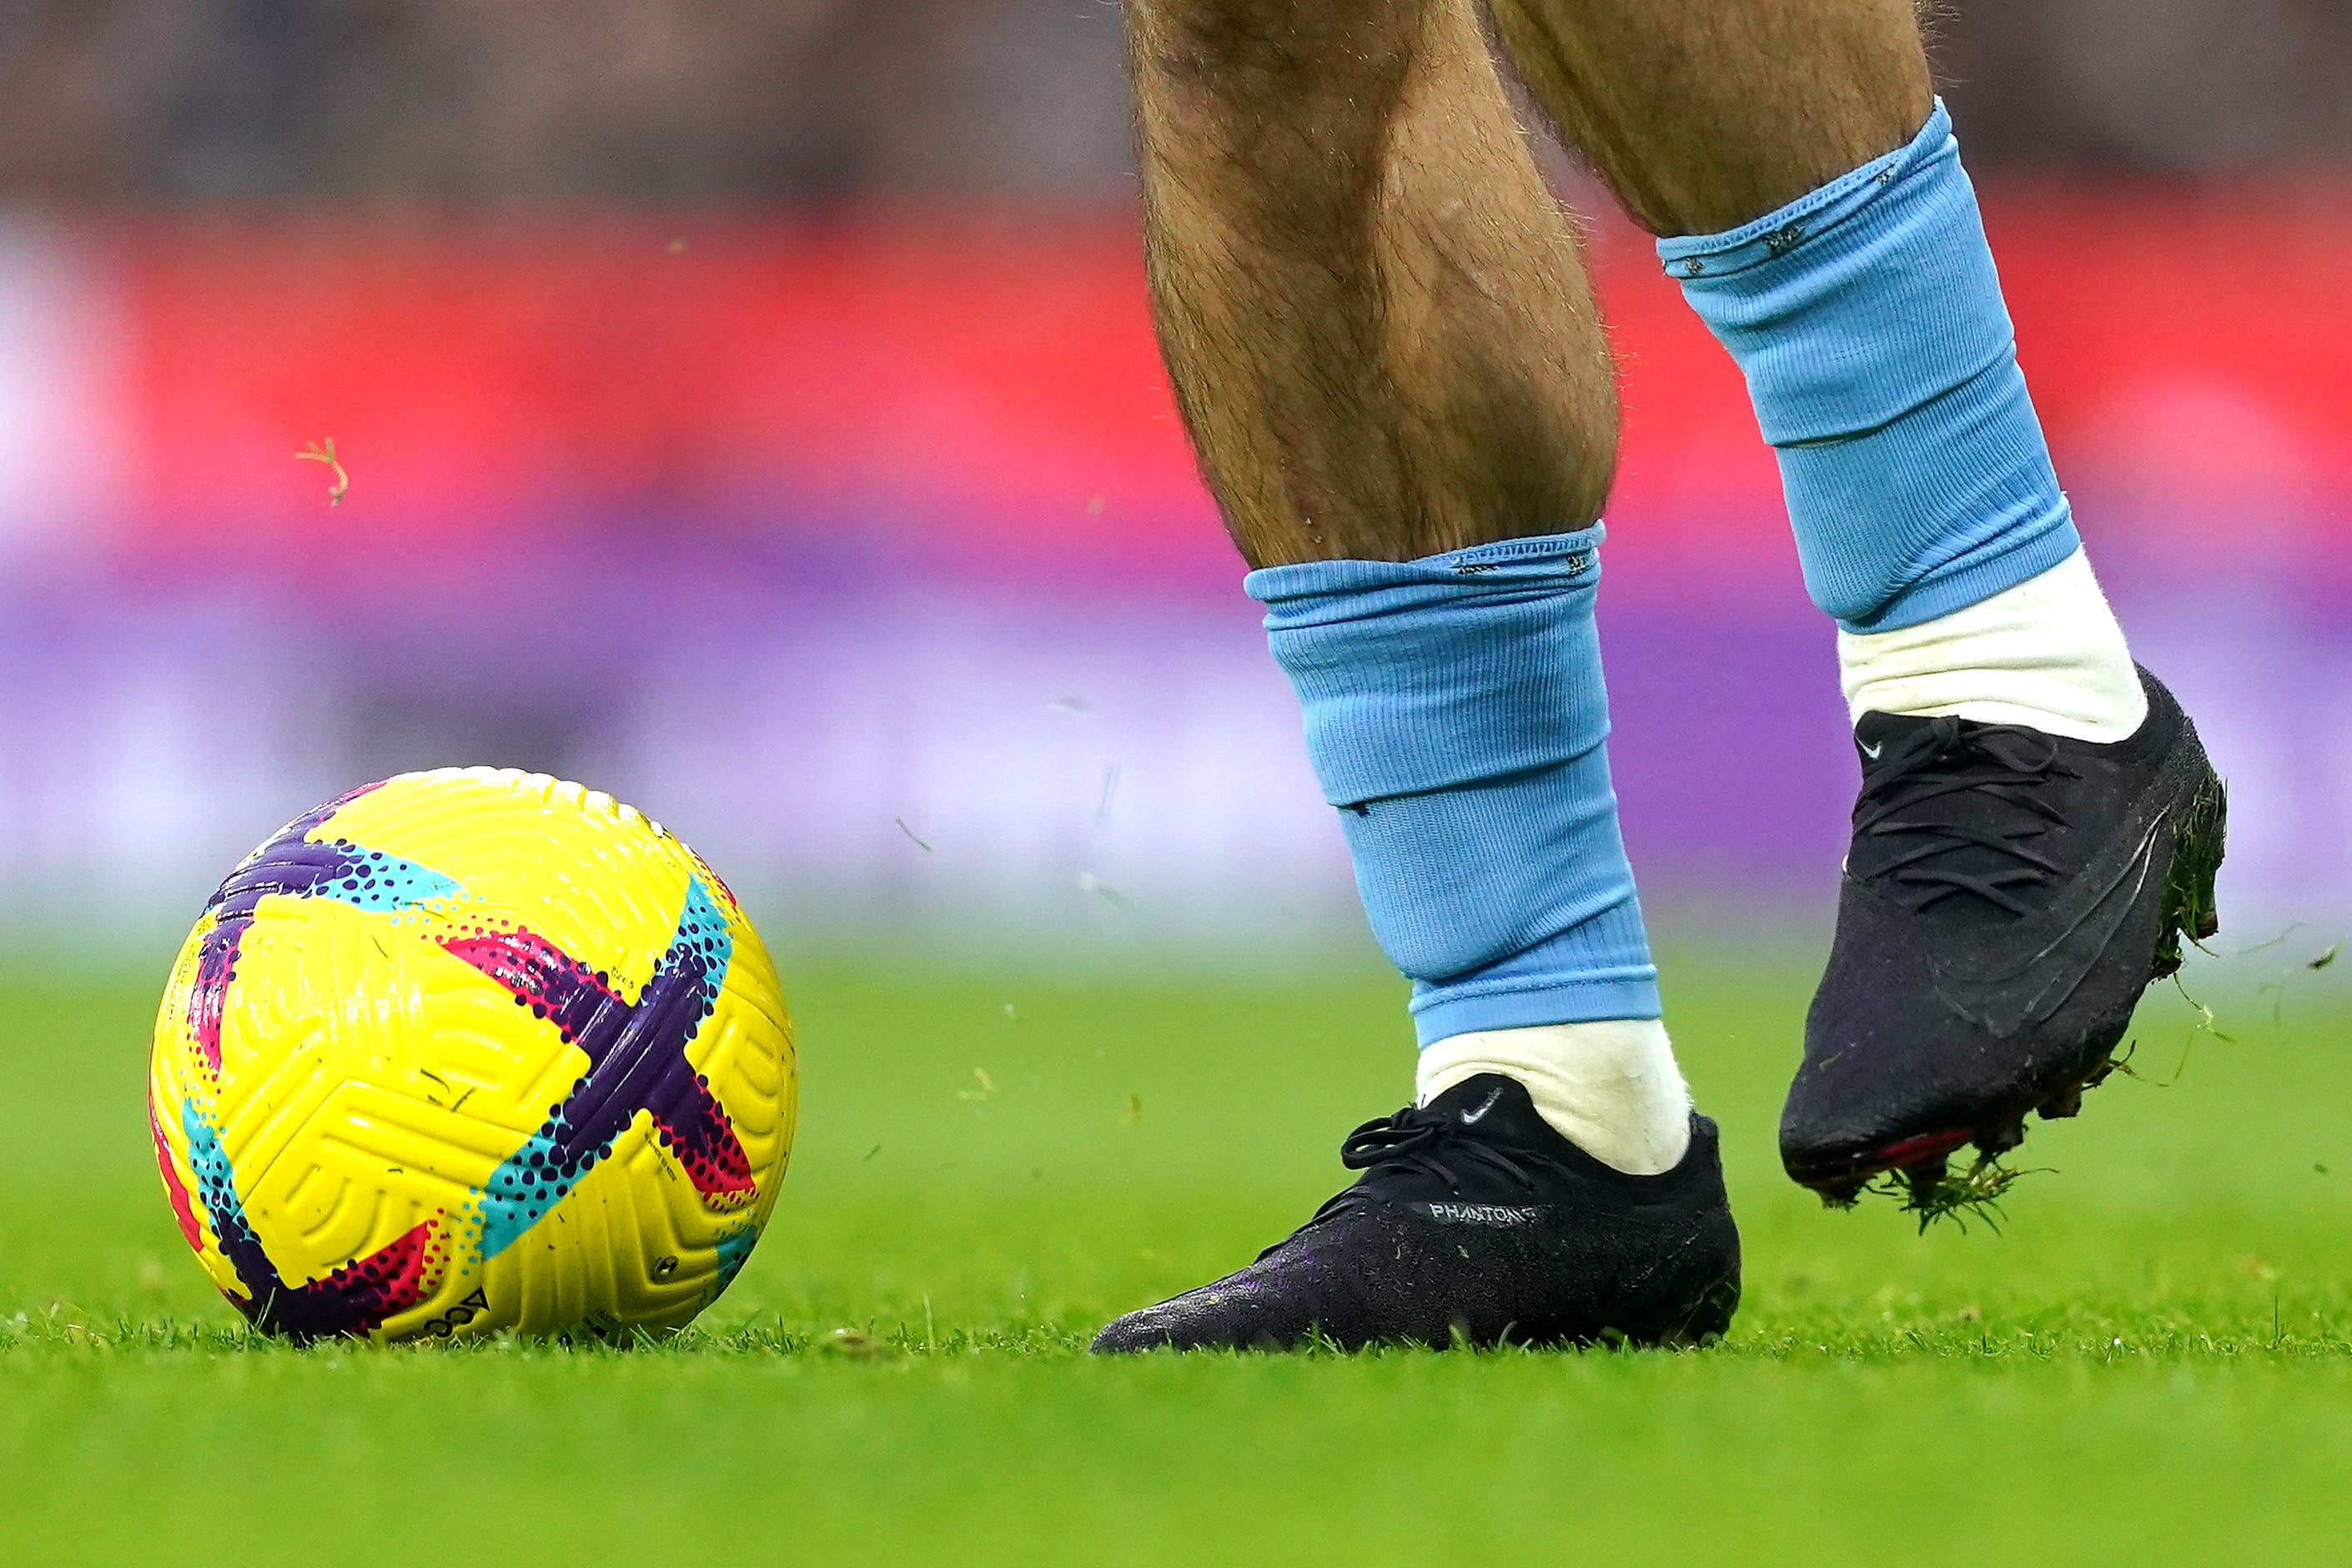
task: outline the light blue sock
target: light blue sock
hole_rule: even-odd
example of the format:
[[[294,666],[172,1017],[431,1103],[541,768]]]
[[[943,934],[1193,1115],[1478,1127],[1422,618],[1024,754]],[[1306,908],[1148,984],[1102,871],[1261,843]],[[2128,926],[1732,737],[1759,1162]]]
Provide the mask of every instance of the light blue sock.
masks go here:
[[[1660,1016],[1656,979],[1618,825],[1604,746],[1609,722],[1593,611],[1601,529],[1507,542],[1401,563],[1337,560],[1252,572],[1244,588],[1266,605],[1270,644],[1304,706],[1308,752],[1327,801],[1339,808],[1364,905],[1381,946],[1414,984],[1412,1007],[1422,1045],[1475,1030]]]
[[[1853,632],[1908,627],[1990,597],[2063,562],[2081,545],[2015,356],[2014,336],[1975,197],[1941,100],[1912,142],[1752,223],[1723,234],[1659,242],[1665,269],[1743,369],[1764,437],[1776,448],[1807,586],[1815,602]]]

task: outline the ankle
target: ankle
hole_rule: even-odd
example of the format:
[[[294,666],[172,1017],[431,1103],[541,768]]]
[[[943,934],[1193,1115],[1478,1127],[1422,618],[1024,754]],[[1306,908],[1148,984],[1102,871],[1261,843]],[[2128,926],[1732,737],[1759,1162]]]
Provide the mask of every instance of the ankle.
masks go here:
[[[2124,637],[2084,552],[2078,551],[2053,568],[1987,599],[1920,624],[1888,632],[1839,634],[1842,681],[1853,721],[1868,711],[1916,717],[1953,716],[1989,723],[2017,724],[2089,742],[2114,742],[2136,733],[2147,713],[2147,700]]]
[[[1545,1121],[1586,1152],[1628,1175],[1658,1175],[1679,1166],[1689,1146],[1692,1103],[1662,1023],[1655,1020],[1609,1020],[1483,1031],[1449,1037],[1423,1050],[1418,1071],[1418,1101],[1423,1105],[1458,1083],[1481,1073],[1498,1073],[1522,1083]]]

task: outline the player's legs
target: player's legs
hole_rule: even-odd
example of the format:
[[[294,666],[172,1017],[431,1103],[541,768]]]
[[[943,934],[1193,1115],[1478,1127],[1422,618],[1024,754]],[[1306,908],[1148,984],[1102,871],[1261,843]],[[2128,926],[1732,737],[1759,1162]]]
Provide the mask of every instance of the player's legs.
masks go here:
[[[1163,352],[1203,470],[1269,605],[1276,653],[1352,678],[1337,689],[1303,689],[1318,768],[1337,806],[1426,791],[1438,780],[1355,777],[1454,763],[1397,753],[1443,743],[1464,712],[1506,729],[1528,697],[1507,672],[1470,668],[1479,637],[1578,641],[1590,618],[1588,587],[1542,582],[1538,625],[1492,626],[1474,571],[1410,616],[1392,613],[1355,644],[1333,619],[1371,626],[1357,599],[1408,590],[1407,573],[1343,584],[1318,563],[1409,563],[1496,542],[1572,536],[1594,524],[1613,473],[1617,414],[1611,360],[1572,235],[1536,167],[1465,0],[1147,0],[1132,9],[1132,46],[1152,288]],[[1412,820],[1412,804],[1346,811],[1374,921],[1404,968],[1427,985],[1483,966],[1463,947],[1507,945],[1458,894],[1483,891],[1490,870],[1446,821]],[[1580,822],[1527,852],[1549,870],[1565,858],[1604,860],[1613,922],[1607,967],[1646,966],[1602,770],[1583,769]],[[1598,1131],[1632,1139],[1608,1153],[1671,1165],[1685,1136],[1677,1083],[1629,1127]],[[1600,708],[1598,658],[1553,646],[1528,674]],[[1387,721],[1427,732],[1375,742],[1347,733],[1350,712],[1390,699],[1419,706]],[[1558,745],[1561,737],[1504,735],[1501,745]],[[1567,739],[1598,763],[1598,732]],[[1633,996],[1631,1012],[1655,1016],[1647,995]]]
[[[1737,1295],[1737,1252],[1709,1126],[1694,1117],[1660,1025],[1654,975],[1617,826],[1603,745],[1608,722],[1592,617],[1601,506],[1612,473],[1616,416],[1610,362],[1573,241],[1516,125],[1468,0],[1134,0],[1129,11],[1154,302],[1165,354],[1187,424],[1306,712],[1309,757],[1346,833],[1375,934],[1413,982],[1424,1103],[1358,1131],[1345,1154],[1365,1177],[1306,1228],[1236,1276],[1111,1325],[1097,1345],[1295,1343],[1312,1327],[1340,1341],[1685,1336],[1719,1331]]]
[[[1596,520],[1614,473],[1617,414],[1611,360],[1576,247],[1516,124],[1466,0],[1137,0],[1129,22],[1150,279],[1161,348],[1202,469],[1241,551],[1254,568],[1337,558],[1402,562],[1504,539],[1570,531]]]
[[[1809,590],[1841,624],[1840,658],[1865,774],[1832,959],[1808,1023],[1806,1056],[1782,1122],[1783,1152],[1792,1175],[1840,1196],[1874,1171],[1905,1168],[1932,1203],[1947,1152],[1970,1140],[1994,1152],[2021,1139],[2024,1113],[2072,1114],[2085,1081],[2097,1081],[2147,981],[2179,964],[2179,935],[2210,932],[2212,871],[2221,853],[2221,792],[2187,720],[2161,686],[2137,670],[2085,559],[2021,374],[1991,257],[1907,0],[1495,0],[1502,34],[1540,99],[1642,222],[1660,236],[1661,260],[1745,372],[1764,436],[1776,447]]]

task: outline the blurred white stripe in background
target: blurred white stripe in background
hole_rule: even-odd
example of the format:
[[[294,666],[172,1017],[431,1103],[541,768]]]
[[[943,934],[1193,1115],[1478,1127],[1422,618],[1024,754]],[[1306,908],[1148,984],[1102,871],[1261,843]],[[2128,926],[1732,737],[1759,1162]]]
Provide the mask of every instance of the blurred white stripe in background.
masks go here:
[[[121,295],[100,252],[31,213],[0,211],[0,551],[36,543],[66,542],[100,527],[118,510],[123,483],[136,468],[124,447],[137,437],[120,424],[128,345]]]

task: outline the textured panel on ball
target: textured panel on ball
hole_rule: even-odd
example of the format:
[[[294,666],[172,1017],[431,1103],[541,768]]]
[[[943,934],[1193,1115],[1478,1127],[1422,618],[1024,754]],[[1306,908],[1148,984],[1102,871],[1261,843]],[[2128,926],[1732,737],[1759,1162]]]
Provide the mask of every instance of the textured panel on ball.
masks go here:
[[[352,801],[337,816],[337,831],[454,876],[478,908],[510,914],[566,952],[608,970],[625,991],[642,986],[667,945],[694,858],[648,819],[608,795],[541,775],[467,768],[409,775]]]
[[[173,1219],[224,1291],[262,1326],[299,1337],[353,1332],[388,1341],[493,1331],[601,1334],[677,1326],[709,1304],[740,1268],[772,1208],[788,1153],[797,1100],[791,1026],[770,959],[723,881],[658,826],[605,795],[534,774],[447,769],[387,781],[296,819],[232,872],[184,947],[158,1017],[151,1089],[152,1131]]]

